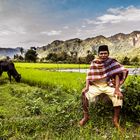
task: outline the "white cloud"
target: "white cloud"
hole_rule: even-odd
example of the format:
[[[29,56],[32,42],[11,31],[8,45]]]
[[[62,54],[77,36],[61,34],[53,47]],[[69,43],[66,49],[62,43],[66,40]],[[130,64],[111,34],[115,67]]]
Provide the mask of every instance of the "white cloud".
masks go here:
[[[131,6],[124,8],[125,7],[113,8],[109,8],[103,15],[99,16],[94,19],[88,19],[84,20],[86,25],[86,29],[85,33],[88,32],[87,35],[87,36],[89,35],[90,36],[94,34],[95,35],[103,35],[108,36],[113,35],[120,32],[125,33],[129,33],[135,30],[140,30],[140,8],[132,6]]]
[[[120,15],[115,16],[117,15],[113,15],[109,14],[111,15],[107,14],[105,15],[104,15],[100,17],[97,18],[97,22],[94,24],[99,24],[103,23],[101,24],[108,23],[117,23],[123,20],[123,17]]]
[[[135,21],[140,21],[140,9],[137,8],[133,6],[129,6],[131,7],[123,8],[114,8],[114,9],[112,8],[108,9],[108,14],[106,14],[97,18],[97,20],[96,24],[112,23],[117,23],[122,22],[126,21],[124,22]]]
[[[80,27],[84,28],[87,26],[83,25]]]
[[[113,14],[120,14],[124,9],[124,7],[120,7],[116,8],[110,8],[106,11]]]
[[[3,36],[7,35],[5,36],[15,34],[15,32],[12,32],[8,30],[2,30],[0,34],[0,36],[1,36],[5,35]]]
[[[58,30],[59,31],[55,30],[53,30],[48,32],[46,31],[41,32],[41,34],[44,34],[50,36],[60,35],[62,31]]]
[[[82,32],[82,29],[78,28],[76,31],[76,35],[80,36]]]
[[[94,20],[88,19],[83,20],[88,24],[96,24],[97,21],[93,19]]]
[[[65,26],[62,28],[66,29],[69,29],[69,26]]]
[[[140,8],[132,6],[126,7],[110,8],[105,11],[102,15],[92,18],[87,18],[92,16],[89,14],[85,18],[83,13],[82,15],[78,7],[74,9],[70,8],[66,10],[65,9],[61,10],[58,6],[53,8],[53,3],[60,4],[56,0],[52,1],[52,3],[46,4],[47,5],[40,3],[46,0],[33,0],[29,1],[27,0],[23,1],[15,0],[4,0],[0,2],[0,46],[12,47],[13,46],[27,46],[27,47],[39,45],[44,45],[58,39],[63,40],[74,38],[79,38],[83,39],[94,36],[99,35],[103,35],[107,36],[112,35],[119,32],[128,33],[134,30],[140,30]],[[68,0],[63,0],[62,3],[68,2]],[[97,15],[102,13],[94,13]],[[95,11],[93,10],[91,13]],[[85,11],[86,13],[86,8]]]

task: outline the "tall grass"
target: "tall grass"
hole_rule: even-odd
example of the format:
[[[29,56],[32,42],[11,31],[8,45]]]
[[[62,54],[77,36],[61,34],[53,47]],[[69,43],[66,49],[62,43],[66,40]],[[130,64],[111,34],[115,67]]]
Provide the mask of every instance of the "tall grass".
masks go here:
[[[89,64],[61,64],[57,63],[59,64],[45,63],[15,63],[15,66],[18,68],[31,68],[29,69],[35,68],[44,69],[42,68],[47,69],[65,69],[69,68],[76,69],[85,68],[89,68]]]
[[[43,70],[34,69],[18,68],[19,73],[22,75],[22,81],[26,83],[28,83],[32,85],[37,85],[43,87],[48,86],[53,87],[60,86],[66,89],[73,89],[80,90],[83,85],[83,84],[85,81],[85,76],[86,74],[75,73],[59,72],[54,72]]]
[[[61,69],[70,69],[68,68],[73,69],[88,69],[90,65],[91,64],[65,64],[61,63],[63,64],[59,63],[26,63],[16,62],[15,65],[17,68],[24,68],[35,69],[35,68],[39,69],[37,68],[42,69],[58,69],[56,70]],[[135,66],[125,65],[126,68],[135,68]]]

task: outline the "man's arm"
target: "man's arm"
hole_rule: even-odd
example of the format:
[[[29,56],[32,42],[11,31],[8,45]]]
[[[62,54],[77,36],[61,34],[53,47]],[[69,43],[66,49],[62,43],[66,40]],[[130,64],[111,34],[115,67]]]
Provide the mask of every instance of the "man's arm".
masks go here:
[[[120,80],[120,84],[121,86],[124,82],[128,74],[128,70],[126,69],[123,73],[123,77],[121,81]]]
[[[119,89],[120,85],[120,80],[118,75],[116,75],[115,78],[116,83],[115,84],[115,89]]]
[[[89,89],[89,81],[90,80],[86,79],[86,87],[81,91],[83,92],[87,92]]]
[[[91,62],[89,70],[87,73],[86,82],[86,86],[83,88],[82,93],[83,93],[87,92],[89,89],[89,84],[90,86],[89,82],[90,82],[88,77],[91,69],[92,69],[93,63],[94,62]]]
[[[120,79],[118,75],[116,75],[115,78],[115,95],[116,95],[121,98],[123,98],[123,94],[121,92],[119,88],[120,88]]]

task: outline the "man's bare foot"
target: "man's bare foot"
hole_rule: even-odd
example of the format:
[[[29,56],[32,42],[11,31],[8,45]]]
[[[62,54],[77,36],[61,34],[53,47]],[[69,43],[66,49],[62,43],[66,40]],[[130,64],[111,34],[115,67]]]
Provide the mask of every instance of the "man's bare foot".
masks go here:
[[[120,125],[119,123],[114,121],[114,125],[117,129],[119,131],[122,133],[124,132],[124,130]]]
[[[81,120],[80,120],[79,124],[80,126],[84,126],[86,123],[90,118],[89,117],[85,117]]]
[[[114,126],[117,128],[121,127],[120,126],[118,122],[114,121]]]

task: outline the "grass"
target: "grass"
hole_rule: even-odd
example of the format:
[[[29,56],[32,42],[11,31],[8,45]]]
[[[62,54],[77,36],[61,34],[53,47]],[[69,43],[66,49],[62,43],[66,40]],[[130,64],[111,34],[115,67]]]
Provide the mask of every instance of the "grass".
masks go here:
[[[89,64],[79,64],[81,65],[77,64],[61,64],[57,63],[59,64],[47,63],[15,63],[15,66],[18,68],[23,68],[36,69],[34,68],[41,69],[66,69],[70,68],[74,69],[85,68],[89,68]]]
[[[45,87],[44,88],[49,86],[50,88],[53,87],[51,88],[58,86],[58,85],[66,89],[74,89],[78,90],[82,88],[81,87],[85,81],[85,76],[86,74],[75,73],[59,72],[53,72],[44,70],[32,69],[18,68],[18,72],[22,75],[22,82],[29,83],[27,84],[33,85],[37,85],[41,87]]]
[[[61,63],[63,64],[59,63],[61,64],[57,63],[58,64],[50,63],[26,63],[16,62],[15,65],[17,68],[25,68],[29,69],[27,68],[32,69],[37,69],[35,68],[39,69],[43,69],[47,70],[48,68],[48,70],[53,69],[59,70],[60,69],[88,69],[90,65],[91,64],[65,64]],[[136,66],[129,65],[125,65],[126,68],[135,68]]]
[[[0,112],[0,138],[7,139],[29,139],[46,140],[50,139],[59,140],[79,140],[84,139],[84,140],[88,139],[99,140],[119,140],[117,139],[124,140],[129,140],[133,139],[137,140],[139,139],[140,127],[136,124],[129,121],[123,118],[122,115],[121,122],[125,129],[123,134],[118,131],[113,127],[112,122],[112,112],[109,108],[108,112],[96,112],[92,105],[90,110],[91,118],[89,122],[83,127],[79,127],[78,122],[82,116],[81,104],[79,99],[81,94],[74,92],[76,93],[69,93],[65,91],[60,87],[56,88],[51,91],[36,87],[21,83],[17,84],[17,83],[8,84],[7,80],[1,85],[0,102],[0,107],[1,105]]]
[[[84,86],[85,74],[76,73],[56,72],[43,70],[46,66],[45,64],[41,65],[35,64],[35,66],[28,64],[28,68],[24,68],[22,64],[18,66],[16,62],[17,70],[22,76],[22,83],[15,83],[14,81],[10,84],[5,73],[0,79],[0,138],[13,140],[17,139],[40,140],[134,140],[140,140],[140,126],[136,123],[124,116],[121,116],[120,124],[124,127],[124,131],[125,132],[121,133],[114,128],[112,124],[112,117],[113,113],[112,106],[107,107],[104,105],[100,106],[100,105],[95,108],[92,105],[90,109],[91,118],[89,122],[83,127],[79,127],[78,122],[82,118],[81,95],[81,90]]]

